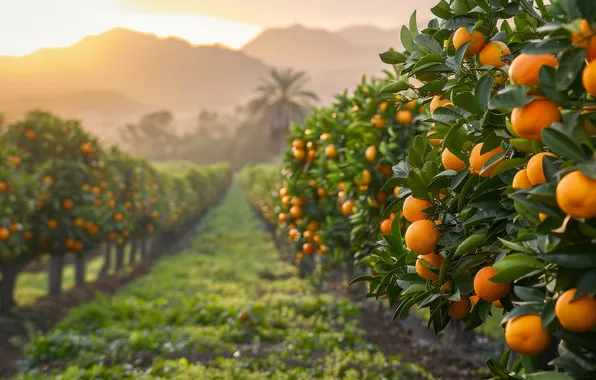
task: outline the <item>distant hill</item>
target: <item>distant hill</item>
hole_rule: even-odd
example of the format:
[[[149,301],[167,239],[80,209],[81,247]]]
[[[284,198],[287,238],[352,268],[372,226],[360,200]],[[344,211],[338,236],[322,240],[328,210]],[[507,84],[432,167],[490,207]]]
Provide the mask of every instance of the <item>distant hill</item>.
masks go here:
[[[381,46],[385,48],[392,47],[397,50],[401,49],[400,34],[399,29],[391,29],[387,30],[369,26],[352,26],[354,27],[349,27],[336,31],[335,34],[347,42],[354,45],[366,45]]]
[[[298,25],[285,28],[271,28],[264,31],[242,48],[245,53],[262,61],[272,66],[289,67],[307,71],[313,76],[323,72],[354,67],[366,67],[369,72],[377,72],[382,65],[378,58],[378,53],[383,51],[385,47],[381,44],[377,45],[373,41],[370,45],[353,44],[347,41],[339,35],[323,29],[311,29]]]
[[[55,96],[94,89],[115,91],[138,102],[160,108],[183,109],[230,105],[243,101],[258,82],[258,78],[267,72],[267,65],[247,55],[241,51],[235,51],[219,46],[194,46],[184,40],[173,38],[159,38],[152,34],[146,34],[120,28],[116,28],[102,34],[87,37],[75,44],[65,48],[43,49],[23,57],[0,57],[0,98],[31,96]]]

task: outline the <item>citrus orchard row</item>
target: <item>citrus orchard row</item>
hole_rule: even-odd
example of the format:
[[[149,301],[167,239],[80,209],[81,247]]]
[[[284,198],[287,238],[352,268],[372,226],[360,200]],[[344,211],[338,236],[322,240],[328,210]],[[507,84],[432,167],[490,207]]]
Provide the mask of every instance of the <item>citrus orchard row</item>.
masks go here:
[[[0,311],[9,312],[14,305],[13,294],[16,277],[26,264],[45,255],[50,255],[50,293],[60,294],[63,259],[65,255],[75,255],[78,270],[84,271],[84,256],[86,252],[108,241],[122,248],[128,242],[145,241],[151,236],[160,236],[183,229],[215,202],[219,193],[230,184],[231,169],[224,165],[191,169],[182,177],[159,172],[146,161],[130,157],[114,148],[104,149],[96,139],[86,132],[78,122],[62,120],[49,114],[35,112],[28,115],[24,120],[8,126],[0,136],[0,146],[3,154],[0,158],[0,268],[2,275],[0,286]],[[122,267],[123,254],[116,255],[116,270]],[[77,275],[77,283],[84,281],[84,273]]]
[[[489,370],[498,378],[530,378],[539,369],[535,357],[560,340],[557,357],[550,364],[576,378],[595,378],[596,298],[596,144],[596,8],[591,0],[536,2],[495,0],[441,1],[431,10],[436,17],[419,33],[415,17],[400,31],[404,52],[390,50],[380,55],[400,75],[378,86],[362,84],[352,99],[342,95],[333,107],[316,110],[302,127],[292,126],[292,146],[286,154],[282,175],[280,223],[288,226],[290,237],[298,243],[298,258],[317,252],[331,252],[349,262],[359,258],[371,271],[356,280],[369,282],[369,297],[387,298],[399,317],[413,307],[430,309],[429,325],[438,333],[454,318],[463,320],[468,330],[482,325],[494,308],[502,308],[506,342],[520,357],[516,361],[509,350],[499,361],[488,359]],[[399,127],[401,113],[420,109],[415,126]]]

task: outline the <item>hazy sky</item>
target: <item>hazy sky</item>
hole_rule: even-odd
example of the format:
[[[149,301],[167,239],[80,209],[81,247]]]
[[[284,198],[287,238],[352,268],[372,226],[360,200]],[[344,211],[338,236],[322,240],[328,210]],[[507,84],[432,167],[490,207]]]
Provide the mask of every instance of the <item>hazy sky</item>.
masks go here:
[[[221,43],[237,49],[254,37],[264,28],[274,26],[285,26],[298,23],[311,27],[337,29],[352,25],[373,25],[384,28],[395,27],[406,23],[412,11],[418,7],[420,13],[428,15],[430,9],[439,0],[377,0],[370,2],[359,0],[0,0],[0,55],[24,55],[43,47],[56,47],[67,46],[90,34],[97,34],[117,26],[154,33],[160,36],[176,36],[186,39],[195,44],[208,43]]]

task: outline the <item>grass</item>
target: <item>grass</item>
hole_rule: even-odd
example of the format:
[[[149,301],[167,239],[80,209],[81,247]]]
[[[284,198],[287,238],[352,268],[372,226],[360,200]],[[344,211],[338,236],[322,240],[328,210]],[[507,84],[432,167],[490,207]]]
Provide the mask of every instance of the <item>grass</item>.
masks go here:
[[[48,274],[47,270],[43,270],[36,272],[24,272],[19,275],[15,289],[15,297],[16,301],[19,306],[27,306],[32,304],[40,297],[47,295],[48,291]],[[86,278],[86,282],[91,282],[97,279],[104,261],[103,253],[95,257],[87,263]],[[75,282],[73,265],[68,265],[64,267],[63,276],[62,290],[65,291],[74,287]],[[128,245],[125,252],[125,263],[128,263],[128,259],[130,254],[130,247]]]
[[[238,186],[234,186],[225,201],[208,215],[199,228],[198,235],[193,245],[179,255],[163,257],[154,267],[151,273],[110,298],[101,298],[92,303],[70,310],[67,317],[53,330],[46,334],[35,335],[25,349],[25,357],[20,363],[20,380],[62,379],[281,379],[390,379],[433,378],[421,368],[396,357],[386,357],[367,341],[358,323],[359,307],[337,295],[321,293],[306,281],[297,278],[295,267],[280,261],[270,237],[252,211]]]

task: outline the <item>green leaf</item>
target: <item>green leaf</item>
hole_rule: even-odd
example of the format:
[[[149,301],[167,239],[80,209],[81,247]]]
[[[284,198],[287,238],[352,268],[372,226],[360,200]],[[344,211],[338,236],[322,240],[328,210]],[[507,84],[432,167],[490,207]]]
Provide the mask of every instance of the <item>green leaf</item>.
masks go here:
[[[525,166],[529,160],[529,158],[511,158],[513,159],[505,160],[495,168],[493,172],[491,173],[491,177],[494,177],[500,174],[508,171],[515,168]]]
[[[412,35],[408,29],[404,24],[401,29],[400,35],[400,39],[402,43],[402,44],[407,51],[413,51],[414,49],[414,44]]]
[[[566,268],[577,269],[596,268],[596,244],[584,243],[579,243],[556,248],[543,257],[546,262],[555,263]]]
[[[475,91],[475,96],[482,110],[485,111],[488,109],[489,102],[491,98],[491,94],[494,83],[494,79],[493,76],[486,74],[481,78],[476,86]]]
[[[409,21],[409,25],[410,31],[413,37],[417,35],[418,35],[418,30],[417,26],[416,15],[417,11],[415,9],[411,16]]]
[[[518,286],[514,286],[514,292],[522,301],[526,301],[543,303],[544,301],[545,295],[537,289],[533,288]]]
[[[527,315],[540,315],[540,313],[536,306],[530,305],[520,305],[522,306],[517,306],[513,309],[501,320],[501,324],[503,324],[510,320],[520,316]]]
[[[414,171],[411,171],[408,176],[408,185],[412,192],[415,198],[423,199],[428,200],[430,199],[428,194],[426,191],[426,187],[419,174]]]
[[[531,254],[534,253],[533,250],[527,247],[520,243],[512,242],[499,238],[497,239],[506,247],[514,251],[519,252],[527,253]]]
[[[576,299],[587,293],[596,294],[596,270],[590,270],[584,274],[579,283],[575,296]]]
[[[388,64],[397,64],[404,63],[407,59],[407,57],[403,54],[394,50],[389,50],[385,52],[380,54],[379,54],[381,61]]]
[[[471,330],[479,326],[485,322],[492,308],[492,303],[489,302],[482,299],[479,299],[469,316],[464,330]]]
[[[503,109],[510,110],[516,108],[522,107],[528,104],[532,101],[532,98],[527,95],[527,89],[521,86],[509,86],[504,89],[500,91],[493,97],[491,99],[489,103],[489,109]]]
[[[581,71],[585,60],[585,51],[582,49],[570,49],[563,53],[563,54],[559,59],[559,64],[556,72],[555,79],[556,87],[557,91],[566,91],[573,83]]]
[[[368,275],[365,275],[357,277],[350,281],[349,285],[351,285],[358,282],[378,282],[378,281],[375,277]]]
[[[528,380],[573,380],[574,378],[567,375],[565,373],[548,371],[549,372],[538,372],[526,374],[525,377]]]
[[[395,81],[389,83],[383,87],[380,91],[382,93],[395,93],[409,89],[409,84],[405,81]]]
[[[453,101],[455,105],[473,114],[481,115],[484,113],[482,106],[479,102],[475,95],[470,92],[463,92],[458,94],[453,97]]]
[[[432,37],[428,35],[424,34],[420,34],[414,37],[413,41],[416,45],[425,49],[430,52],[442,55],[444,52],[439,42]]]
[[[589,160],[588,158],[584,153],[582,149],[575,141],[575,140],[559,130],[553,127],[542,129],[542,140],[545,145],[550,148],[550,150],[559,156],[562,157],[580,162]]]
[[[532,272],[541,270],[545,267],[541,262],[524,254],[513,254],[507,256],[492,266],[500,272],[488,279],[495,282],[504,283],[512,282]]]
[[[556,69],[548,65],[544,65],[540,68],[539,75],[539,79],[540,89],[552,100],[558,103],[565,103],[568,99],[567,93],[557,90],[555,77],[556,73]]]
[[[438,17],[442,19],[447,20],[453,17],[454,15],[451,11],[449,4],[444,0],[441,0],[435,7],[431,8],[431,12]]]
[[[455,67],[456,71],[456,75],[459,75],[461,71],[461,67],[464,60],[466,51],[469,46],[473,41],[471,40],[466,42],[457,49],[454,59]]]

